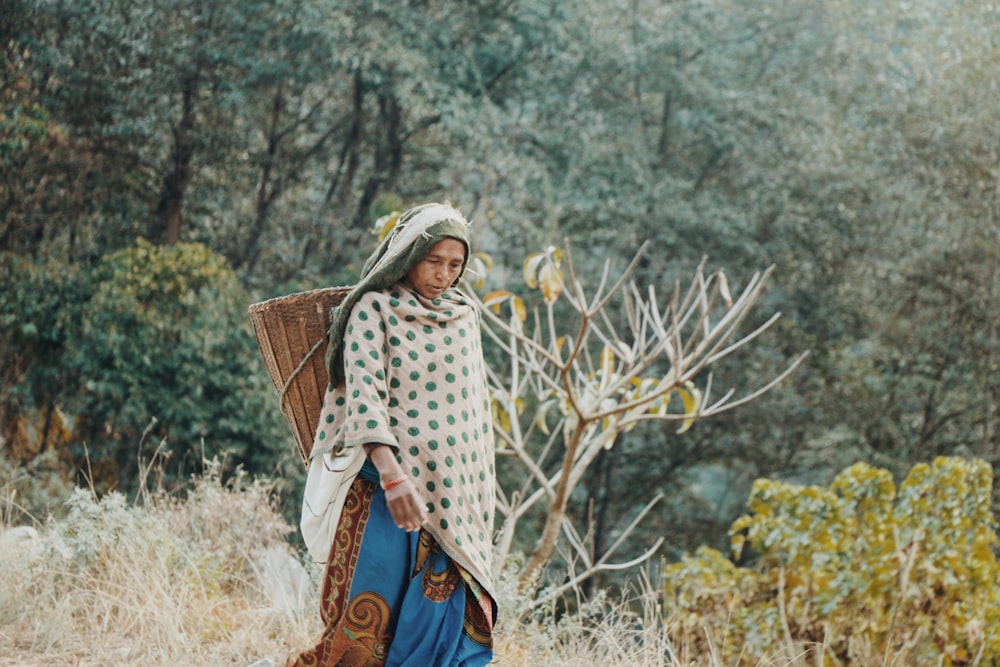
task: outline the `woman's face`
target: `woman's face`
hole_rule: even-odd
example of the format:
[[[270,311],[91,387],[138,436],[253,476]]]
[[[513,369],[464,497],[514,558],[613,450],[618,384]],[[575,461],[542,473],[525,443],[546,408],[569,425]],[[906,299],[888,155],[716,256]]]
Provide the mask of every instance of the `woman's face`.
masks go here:
[[[425,257],[407,272],[407,279],[414,289],[422,296],[428,299],[435,299],[440,297],[458,278],[465,260],[466,246],[460,241],[453,238],[445,238],[434,245]]]

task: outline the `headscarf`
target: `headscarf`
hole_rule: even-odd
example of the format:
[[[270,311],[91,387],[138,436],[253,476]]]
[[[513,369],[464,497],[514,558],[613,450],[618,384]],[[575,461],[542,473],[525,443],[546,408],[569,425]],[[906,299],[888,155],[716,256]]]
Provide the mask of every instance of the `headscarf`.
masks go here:
[[[470,249],[469,224],[462,214],[449,203],[429,203],[411,208],[401,215],[396,225],[365,262],[359,280],[339,305],[331,311],[331,322],[328,330],[326,360],[331,386],[336,386],[344,382],[342,345],[345,329],[352,309],[362,295],[373,290],[385,289],[402,280],[411,269],[419,263],[438,242],[446,238],[454,238],[465,243],[465,257],[459,275],[454,284],[458,284],[467,265]]]

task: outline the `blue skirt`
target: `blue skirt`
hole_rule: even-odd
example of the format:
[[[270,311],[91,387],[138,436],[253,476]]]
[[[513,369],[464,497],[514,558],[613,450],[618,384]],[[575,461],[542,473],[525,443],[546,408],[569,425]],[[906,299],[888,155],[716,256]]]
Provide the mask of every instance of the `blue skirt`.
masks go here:
[[[325,571],[320,613],[326,627],[318,645],[289,659],[287,667],[482,667],[493,659],[491,601],[477,598],[478,586],[468,587],[467,577],[426,531],[411,534],[395,526],[382,490],[366,470],[353,482],[342,514]]]

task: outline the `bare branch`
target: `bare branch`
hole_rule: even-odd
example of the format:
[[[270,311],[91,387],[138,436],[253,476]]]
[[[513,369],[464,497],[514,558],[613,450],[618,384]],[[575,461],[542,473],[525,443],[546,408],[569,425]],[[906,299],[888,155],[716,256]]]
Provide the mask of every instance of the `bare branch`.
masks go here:
[[[636,558],[620,563],[612,563],[608,562],[622,542],[630,535],[649,512],[664,496],[660,493],[647,503],[614,543],[610,546],[596,563],[589,565],[581,572],[557,588],[546,591],[546,594],[533,601],[529,608],[533,609],[549,602],[566,591],[576,587],[581,582],[603,571],[611,571],[627,569],[638,565],[652,557],[659,550],[666,538],[659,537],[654,545]],[[586,550],[576,535],[577,552],[585,554]],[[590,562],[588,557],[585,562]]]
[[[645,243],[613,282],[611,263],[606,261],[596,287],[588,296],[568,250],[561,295],[573,313],[573,336],[561,331],[553,302],[546,303],[544,317],[535,308],[526,329],[515,313],[504,319],[473,296],[482,313],[487,335],[509,359],[505,370],[488,369],[487,376],[494,403],[504,411],[503,424],[496,424],[499,439],[524,467],[527,474],[519,491],[500,505],[505,521],[501,542],[509,550],[518,521],[543,500],[547,512],[543,529],[522,573],[522,581],[534,580],[534,574],[551,556],[561,535],[586,566],[573,583],[602,571],[632,565],[648,558],[655,549],[628,563],[610,564],[609,558],[659,498],[650,503],[600,560],[592,563],[584,540],[567,517],[567,501],[601,451],[614,448],[624,433],[639,422],[657,420],[689,423],[739,407],[769,391],[796,369],[806,355],[799,356],[783,371],[737,399],[732,388],[711,403],[713,366],[756,340],[779,319],[776,313],[748,332],[740,332],[769,279],[773,266],[752,275],[736,295],[731,293],[729,280],[721,270],[706,276],[703,258],[686,288],[676,281],[667,299],[661,302],[653,285],[640,290],[632,278],[649,243]],[[561,415],[555,430],[548,431],[547,411],[557,404]],[[621,299],[623,324],[617,326],[609,307],[615,298]],[[684,400],[684,412],[667,411],[675,391]],[[522,415],[518,408],[524,398],[533,402],[532,414]],[[701,391],[694,383],[708,369]]]

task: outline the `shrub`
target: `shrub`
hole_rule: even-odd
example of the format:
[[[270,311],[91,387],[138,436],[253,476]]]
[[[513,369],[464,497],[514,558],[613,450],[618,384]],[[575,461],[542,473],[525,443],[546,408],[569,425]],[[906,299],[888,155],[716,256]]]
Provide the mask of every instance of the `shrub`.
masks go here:
[[[167,465],[168,479],[182,480],[199,467],[202,459],[224,454],[230,470],[240,462],[252,472],[272,473],[283,452],[289,457],[295,451],[278,411],[268,402],[274,398],[245,314],[248,299],[225,260],[199,243],[156,246],[141,239],[133,246],[104,257],[94,272],[92,295],[85,309],[79,340],[74,341],[71,361],[77,376],[76,392],[66,399],[80,419],[76,428],[80,441],[89,443],[91,462],[98,485],[133,489],[142,458],[150,458],[157,443],[166,438],[168,452],[176,458]]]
[[[666,610],[675,642],[705,643],[728,647],[725,664],[756,664],[776,646],[821,656],[831,664],[882,664],[884,656],[893,656],[899,664],[983,664],[1000,658],[1000,607],[997,588],[996,537],[990,506],[992,472],[987,462],[955,458],[940,458],[914,467],[897,490],[888,472],[859,463],[847,469],[827,488],[794,485],[765,479],[756,481],[749,502],[751,513],[736,520],[731,530],[734,555],[739,558],[752,549],[755,567],[739,567],[715,550],[704,548],[665,569]]]

